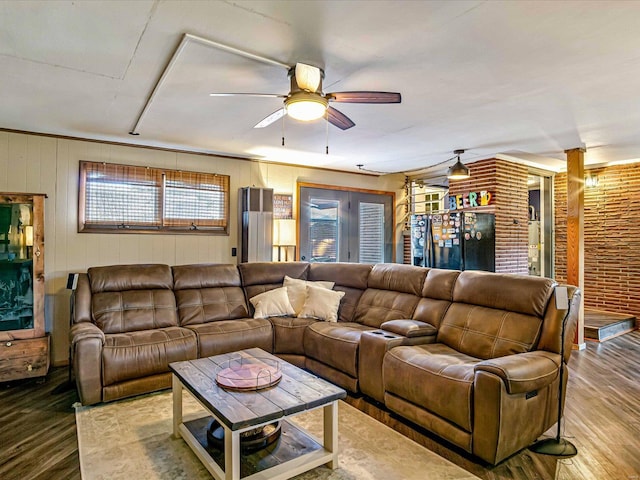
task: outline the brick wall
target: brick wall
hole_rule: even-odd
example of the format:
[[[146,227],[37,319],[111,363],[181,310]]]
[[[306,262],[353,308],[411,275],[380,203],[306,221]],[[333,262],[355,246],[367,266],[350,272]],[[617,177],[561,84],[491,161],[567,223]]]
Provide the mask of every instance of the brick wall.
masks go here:
[[[496,159],[489,159],[471,163],[464,163],[471,169],[471,178],[464,180],[450,180],[449,195],[455,195],[475,191],[487,190],[493,192],[495,196],[490,206],[465,209],[465,211],[475,211],[495,214],[496,234],[496,272],[528,274],[528,188],[527,184],[528,170],[526,166]]]
[[[584,277],[585,281],[584,292],[585,306],[596,309],[630,314],[640,317],[640,165],[615,166],[588,170],[586,174],[598,176],[599,186],[585,189],[584,237],[585,257]],[[555,220],[555,278],[560,282],[566,282],[566,255],[567,251],[566,214],[567,203],[566,186],[566,174],[558,174],[555,178],[554,186]]]

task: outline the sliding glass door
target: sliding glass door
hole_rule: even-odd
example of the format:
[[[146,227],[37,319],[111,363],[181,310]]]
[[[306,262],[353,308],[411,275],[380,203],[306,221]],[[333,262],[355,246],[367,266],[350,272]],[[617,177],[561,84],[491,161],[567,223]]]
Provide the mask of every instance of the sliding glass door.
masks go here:
[[[393,250],[393,195],[309,187],[300,187],[300,260],[312,262],[347,262],[374,263],[391,262]]]

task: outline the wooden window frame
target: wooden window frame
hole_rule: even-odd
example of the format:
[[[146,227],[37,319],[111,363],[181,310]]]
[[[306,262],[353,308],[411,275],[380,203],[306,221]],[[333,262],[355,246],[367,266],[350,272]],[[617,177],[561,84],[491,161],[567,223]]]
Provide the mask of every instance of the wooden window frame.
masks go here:
[[[118,164],[102,162],[80,161],[79,172],[78,217],[78,233],[123,233],[229,235],[230,203],[230,177],[225,175],[158,168]],[[95,171],[100,168],[123,171],[124,180],[132,180],[123,184],[131,184],[136,177],[142,170],[150,177],[149,184],[154,183],[159,190],[159,198],[156,203],[157,214],[153,221],[128,224],[124,222],[110,220],[87,222],[87,172]],[[215,185],[221,187],[223,219],[204,219],[180,218],[168,219],[165,211],[167,198],[166,192],[168,180],[179,178],[183,183],[196,185]],[[205,188],[200,189],[196,187],[195,190],[208,190]]]

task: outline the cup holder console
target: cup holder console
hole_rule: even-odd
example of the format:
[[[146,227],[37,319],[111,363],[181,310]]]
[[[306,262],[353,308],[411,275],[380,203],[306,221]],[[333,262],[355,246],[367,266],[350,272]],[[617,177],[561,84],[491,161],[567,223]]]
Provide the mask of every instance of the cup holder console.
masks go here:
[[[375,335],[379,335],[385,338],[393,339],[394,338],[398,338],[397,336],[393,335],[381,330],[377,330],[375,331],[371,331],[370,333]]]

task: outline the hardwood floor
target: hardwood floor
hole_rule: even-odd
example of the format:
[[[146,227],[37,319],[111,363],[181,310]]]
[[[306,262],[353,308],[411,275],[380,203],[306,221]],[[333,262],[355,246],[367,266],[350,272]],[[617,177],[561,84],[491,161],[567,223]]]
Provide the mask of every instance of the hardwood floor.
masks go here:
[[[80,475],[75,420],[75,412],[72,406],[78,399],[75,389],[68,389],[61,393],[54,393],[54,389],[67,381],[67,367],[51,369],[45,380],[33,379],[0,384],[0,479],[7,480],[80,480]]]
[[[588,342],[586,351],[572,353],[563,436],[575,444],[579,452],[576,457],[562,460],[532,453],[527,448],[496,466],[486,465],[430,436],[426,435],[361,399],[351,398],[350,403],[357,404],[373,416],[393,425],[403,433],[483,479],[532,479],[640,480],[640,400],[640,331],[635,331],[602,343]],[[67,381],[67,368],[53,368],[44,381],[31,380],[0,385],[0,480],[80,480],[74,410],[72,406],[77,400],[76,391],[58,388]],[[554,436],[555,426],[547,435]]]

